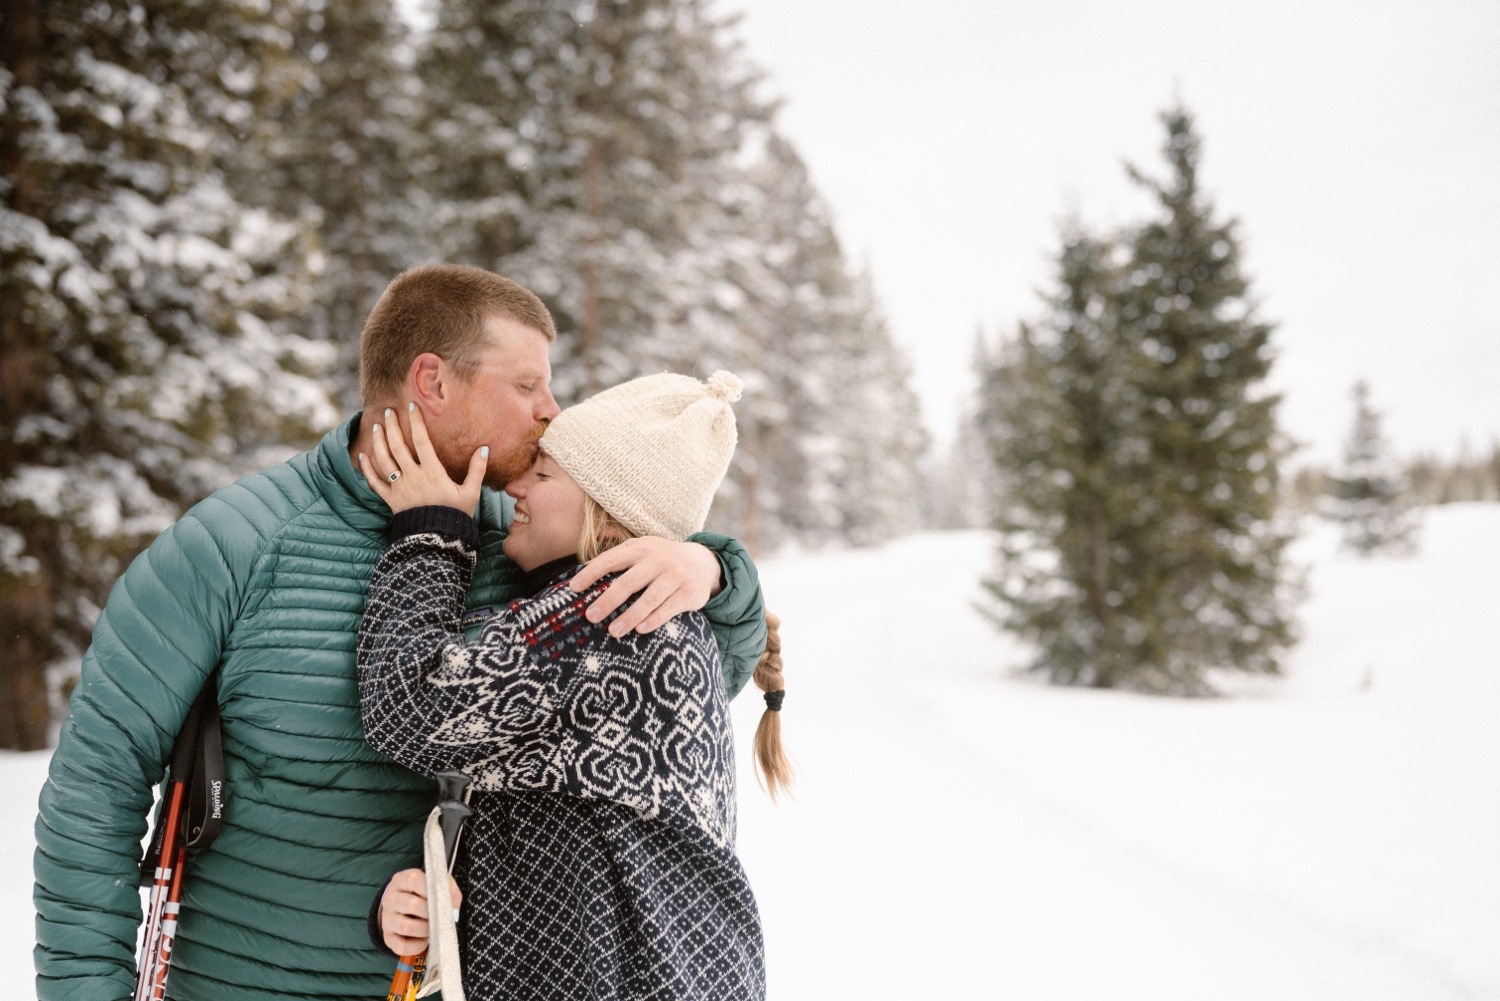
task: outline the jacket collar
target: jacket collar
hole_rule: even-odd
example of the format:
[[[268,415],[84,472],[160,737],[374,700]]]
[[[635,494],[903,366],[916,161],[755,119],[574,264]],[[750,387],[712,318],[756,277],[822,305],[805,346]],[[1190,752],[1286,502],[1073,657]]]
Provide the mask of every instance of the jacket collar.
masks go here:
[[[357,435],[362,415],[360,411],[326,434],[314,451],[314,464],[319,473],[319,489],[335,514],[353,527],[365,531],[383,533],[388,530],[391,513],[388,505],[367,483],[363,474],[349,458],[349,446]],[[510,496],[484,488],[475,516],[481,531],[508,530],[514,503]]]
[[[391,514],[389,507],[366,482],[363,474],[350,460],[348,450],[358,430],[362,413],[358,413],[326,434],[315,450],[314,464],[320,475],[319,489],[335,514],[353,527],[361,530],[382,533],[387,530]]]

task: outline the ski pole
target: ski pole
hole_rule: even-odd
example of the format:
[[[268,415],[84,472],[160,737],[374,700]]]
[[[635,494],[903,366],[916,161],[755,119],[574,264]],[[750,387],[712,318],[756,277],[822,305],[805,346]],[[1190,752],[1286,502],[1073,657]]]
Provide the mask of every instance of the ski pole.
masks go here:
[[[459,836],[464,820],[472,814],[472,809],[463,801],[465,790],[470,781],[468,776],[458,771],[438,772],[440,819],[448,868],[451,873]],[[425,971],[426,950],[416,955],[399,957],[397,966],[386,1001],[414,1001],[421,986]]]
[[[201,701],[195,701],[186,718],[173,751],[169,766],[171,777],[166,797],[167,803],[157,834],[158,852],[146,922],[146,931],[138,960],[138,977],[135,1001],[162,1001],[165,997],[165,988],[180,906],[187,848],[182,844],[184,813],[200,736],[202,713]]]
[[[170,797],[159,857],[155,872],[147,918],[147,926],[138,963],[138,978],[135,1001],[150,1001],[163,998],[167,968],[170,958],[171,937],[166,926],[169,921],[174,932],[183,856],[177,845],[182,805],[186,795],[186,783],[174,780],[170,787]]]

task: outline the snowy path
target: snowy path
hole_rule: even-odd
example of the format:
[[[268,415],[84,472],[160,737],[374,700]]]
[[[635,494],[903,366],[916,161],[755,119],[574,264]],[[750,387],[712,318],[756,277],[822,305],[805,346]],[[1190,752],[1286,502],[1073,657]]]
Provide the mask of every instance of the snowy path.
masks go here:
[[[1253,999],[1500,999],[1500,682],[1500,507],[1438,511],[1419,561],[1363,565],[1332,557],[1330,538],[1316,534],[1301,551],[1316,559],[1304,646],[1293,664],[1294,678],[1234,700],[1182,701],[1056,689],[998,673],[1017,654],[968,608],[987,560],[984,536],[932,535],[899,541],[882,552],[776,560],[763,572],[769,601],[787,620],[787,738],[805,775],[796,802],[773,811],[753,786],[742,790],[741,852],[765,910],[773,998]],[[753,724],[755,705],[743,699],[736,716],[743,736]],[[1361,687],[1374,661],[1374,688]]]
[[[1500,505],[1439,509],[1429,521],[1423,555],[1414,561],[1361,564],[1334,557],[1327,534],[1313,535],[1300,552],[1314,564],[1304,640],[1287,681],[1246,687],[1238,699],[1183,701],[1053,688],[1002,673],[1018,654],[970,609],[988,556],[983,534],[926,535],[898,541],[882,550],[776,558],[762,568],[769,601],[786,619],[788,743],[803,772],[796,800],[772,809],[742,759],[740,849],[765,913],[773,1001],[901,998],[1152,1001],[1355,999],[1361,1001],[1500,998],[1500,650]],[[0,959],[29,969],[31,812],[46,756],[3,755],[0,776],[21,807],[0,820]],[[760,711],[753,693],[735,705],[742,748]]]

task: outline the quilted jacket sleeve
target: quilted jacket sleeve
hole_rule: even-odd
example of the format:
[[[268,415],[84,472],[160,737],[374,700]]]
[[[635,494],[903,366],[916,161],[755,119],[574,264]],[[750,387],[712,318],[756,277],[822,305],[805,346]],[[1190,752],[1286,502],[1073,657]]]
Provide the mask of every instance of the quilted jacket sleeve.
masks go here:
[[[732,700],[750,679],[766,642],[765,608],[756,568],[748,552],[741,543],[730,537],[713,533],[700,533],[688,538],[712,550],[719,557],[726,586],[701,609],[712,627],[719,647],[727,693]]]
[[[199,504],[136,558],[115,586],[95,628],[41,796],[36,824],[35,876],[37,997],[42,1001],[111,1001],[133,995],[136,935],[141,915],[137,870],[154,786],[162,779],[172,744],[191,704],[220,658],[262,539],[221,496]]]

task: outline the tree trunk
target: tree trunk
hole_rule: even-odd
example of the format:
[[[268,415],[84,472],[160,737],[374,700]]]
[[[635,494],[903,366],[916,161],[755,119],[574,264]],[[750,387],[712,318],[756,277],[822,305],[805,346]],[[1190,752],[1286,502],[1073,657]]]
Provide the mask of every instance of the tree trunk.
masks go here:
[[[0,711],[0,747],[17,750],[40,749],[46,745],[49,714],[45,669],[55,652],[51,578],[45,559],[56,552],[55,532],[38,524],[25,533],[27,553],[40,557],[39,573],[25,576],[0,575]],[[24,458],[14,435],[20,418],[39,409],[44,400],[48,358],[40,332],[26,326],[14,294],[0,295],[0,480],[8,478]],[[40,76],[43,29],[40,0],[9,0],[0,11],[0,63],[20,87],[36,87]],[[42,216],[37,187],[18,135],[9,131],[0,137],[0,171],[8,185],[7,202],[11,210],[36,217]],[[14,261],[0,256],[0,276],[13,274]],[[6,521],[13,524],[14,512],[6,511]]]
[[[590,119],[587,156],[584,168],[584,192],[587,227],[585,240],[583,321],[579,349],[584,375],[584,398],[592,396],[602,389],[598,369],[598,357],[602,323],[601,288],[599,257],[602,240],[604,205],[603,189],[605,160],[604,97],[596,72],[591,70],[586,104]],[[606,12],[606,5],[598,4],[588,26],[587,43],[592,56],[596,58],[601,49],[601,21]]]
[[[602,209],[602,153],[600,139],[596,136],[590,139],[587,159],[585,180],[588,223],[584,267],[584,305],[583,328],[580,343],[580,354],[585,376],[584,397],[592,396],[601,389],[598,371],[598,351],[601,321],[599,264],[600,236]]]
[[[39,63],[42,52],[42,24],[40,0],[9,0],[0,9],[0,65],[11,74],[17,87],[36,87],[39,77]],[[8,202],[13,210],[35,216],[33,193],[35,189],[34,180],[29,174],[18,134],[8,131],[0,135],[0,169],[11,186]]]
[[[49,576],[44,566],[39,578],[0,578],[0,649],[4,652],[3,666],[0,670],[0,748],[11,750],[36,750],[46,747],[50,714],[45,668],[55,654],[53,635],[52,597]]]
[[[352,238],[355,272],[352,307],[354,315],[348,318],[349,325],[335,336],[346,338],[352,336],[356,338],[370,306],[369,278],[370,266],[370,246],[367,215],[366,158],[363,107],[361,91],[362,81],[357,78],[348,83],[345,106],[347,132],[354,155],[351,196]]]

